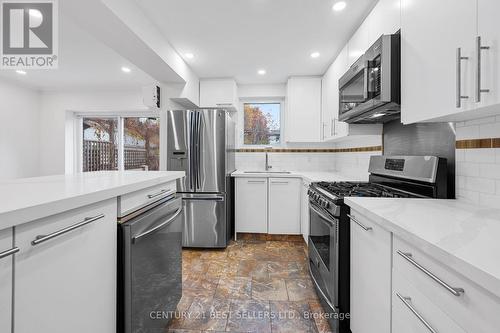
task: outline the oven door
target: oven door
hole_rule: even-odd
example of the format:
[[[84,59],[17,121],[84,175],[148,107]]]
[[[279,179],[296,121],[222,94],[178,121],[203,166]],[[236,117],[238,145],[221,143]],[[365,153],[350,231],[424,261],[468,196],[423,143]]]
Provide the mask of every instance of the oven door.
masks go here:
[[[310,214],[309,256],[309,264],[311,276],[323,301],[335,312],[338,307],[338,233],[339,221],[329,213],[310,200],[309,206]]]

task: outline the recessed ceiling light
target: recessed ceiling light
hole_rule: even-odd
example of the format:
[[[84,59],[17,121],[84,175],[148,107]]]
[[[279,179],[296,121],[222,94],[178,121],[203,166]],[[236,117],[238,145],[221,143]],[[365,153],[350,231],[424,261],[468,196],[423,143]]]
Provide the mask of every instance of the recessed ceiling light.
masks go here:
[[[377,118],[381,117],[385,115],[385,113],[375,113],[375,114],[370,117],[373,118]]]
[[[16,70],[16,73],[21,75],[25,75],[28,73],[26,71],[22,70]]]
[[[333,7],[331,8],[335,11],[342,11],[346,6],[346,2],[342,1],[337,1],[339,2],[334,3]]]
[[[123,66],[122,68],[121,66],[121,70],[126,73],[130,73],[131,71],[132,70],[128,67]]]
[[[267,70],[262,69],[258,70],[258,74],[260,75],[264,75],[268,72],[265,71]]]
[[[320,53],[318,52],[314,52],[310,54],[311,58],[318,58],[320,55]]]
[[[189,59],[193,59],[194,58],[194,54],[192,53],[185,53],[185,57]]]

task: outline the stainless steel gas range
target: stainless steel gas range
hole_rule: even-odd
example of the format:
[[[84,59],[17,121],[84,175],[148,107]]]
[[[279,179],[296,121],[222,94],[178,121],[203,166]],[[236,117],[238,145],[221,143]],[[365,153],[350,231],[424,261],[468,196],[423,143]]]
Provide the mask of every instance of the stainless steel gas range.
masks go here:
[[[430,156],[372,156],[370,161],[368,182],[336,182],[332,183],[324,182],[312,183],[308,191],[310,216],[309,255],[309,268],[311,276],[325,311],[329,314],[331,327],[336,332],[350,332],[349,325],[350,295],[350,230],[349,207],[344,204],[344,197],[419,198],[447,198],[447,172],[446,159]]]

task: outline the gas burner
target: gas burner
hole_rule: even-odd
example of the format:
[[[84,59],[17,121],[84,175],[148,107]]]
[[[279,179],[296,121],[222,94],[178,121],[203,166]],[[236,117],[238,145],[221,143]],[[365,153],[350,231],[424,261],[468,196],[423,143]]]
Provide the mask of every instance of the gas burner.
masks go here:
[[[318,188],[323,190],[334,196],[338,199],[342,199],[345,197],[375,197],[398,198],[407,198],[416,197],[413,194],[397,190],[381,185],[375,183],[361,182],[320,182],[315,184]]]

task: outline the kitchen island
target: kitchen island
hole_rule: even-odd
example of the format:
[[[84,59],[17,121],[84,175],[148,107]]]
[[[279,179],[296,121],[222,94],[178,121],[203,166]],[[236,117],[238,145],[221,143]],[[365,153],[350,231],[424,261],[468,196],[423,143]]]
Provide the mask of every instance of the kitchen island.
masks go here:
[[[184,172],[105,171],[97,172],[0,181],[0,332],[98,332],[107,333],[116,331],[117,247],[117,219],[137,209],[148,205],[161,198],[175,193],[177,179],[184,177]]]

